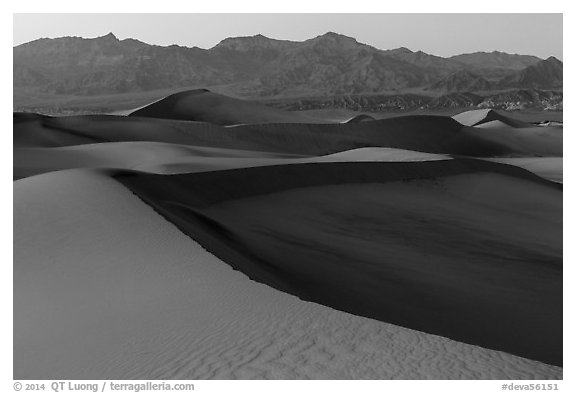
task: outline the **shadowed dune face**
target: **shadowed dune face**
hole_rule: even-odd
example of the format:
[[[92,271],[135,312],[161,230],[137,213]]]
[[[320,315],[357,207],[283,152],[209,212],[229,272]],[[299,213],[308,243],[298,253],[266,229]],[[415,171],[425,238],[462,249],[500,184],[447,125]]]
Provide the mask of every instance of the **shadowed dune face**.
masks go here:
[[[311,341],[314,358],[319,336],[305,328],[312,325],[343,338],[341,328],[330,329],[332,323],[354,333],[346,339],[372,349],[360,356],[378,360],[375,365],[360,364],[354,377],[436,376],[462,375],[462,371],[426,373],[419,359],[413,373],[390,373],[398,367],[397,352],[382,347],[382,335],[360,338],[365,320],[377,324],[389,323],[417,330],[417,343],[446,339],[446,349],[472,376],[546,378],[561,375],[562,355],[562,184],[562,144],[562,126],[535,127],[490,111],[473,111],[454,116],[406,116],[377,120],[359,116],[346,123],[312,123],[300,114],[281,111],[199,90],[176,94],[135,111],[131,116],[74,116],[61,118],[14,113],[14,178],[19,200],[15,225],[21,238],[15,243],[15,271],[18,275],[18,323],[18,375],[61,377],[65,376],[202,377],[232,376],[321,377],[342,376],[342,371],[299,368],[301,355],[289,361],[291,371],[261,368],[258,361],[245,363],[237,342],[247,335],[258,338],[242,347],[260,353],[276,353],[268,348],[289,348],[296,336]],[[81,341],[87,330],[84,300],[112,322],[112,328],[103,327],[86,342],[95,358],[88,358],[66,339]],[[193,243],[186,234],[217,257],[204,265],[185,253]],[[152,302],[134,301],[131,292],[109,287],[107,275],[121,261],[113,276]],[[140,317],[152,308],[177,322],[165,326]],[[134,335],[139,350],[154,357],[150,362],[121,344]],[[197,269],[213,269],[218,264],[218,280],[196,278]],[[162,217],[182,231],[177,251],[171,252],[172,227]],[[357,347],[348,356],[330,355],[348,365],[358,360]],[[240,272],[234,278],[222,272],[221,260]],[[150,242],[163,252],[141,251],[138,242]],[[171,266],[167,276],[146,273],[164,266]],[[250,292],[249,306],[223,298],[242,298]],[[481,351],[462,360],[462,347]],[[407,338],[401,357],[417,347]],[[46,228],[57,228],[67,235],[56,233],[41,237]],[[118,231],[108,237],[107,222],[113,222]],[[35,358],[40,346],[51,359]],[[494,364],[505,364],[513,371],[500,372]],[[45,374],[27,374],[26,364]],[[171,329],[169,339],[158,338],[167,327]],[[126,188],[155,210],[145,208]],[[313,322],[317,313],[331,322]],[[30,225],[36,214],[41,231]],[[58,307],[60,301],[70,306],[73,313]],[[231,354],[232,360],[221,362],[222,353]],[[95,337],[112,339],[102,346]],[[162,365],[167,357],[175,372]],[[97,168],[101,171],[70,170],[76,168]],[[266,304],[253,298],[274,298]],[[90,285],[78,287],[77,277]],[[125,307],[133,311],[124,321]],[[128,245],[118,233],[125,230]],[[65,214],[77,207],[81,213]],[[221,296],[210,300],[214,290]],[[490,372],[477,371],[478,364]]]
[[[146,117],[178,120],[199,121],[222,125],[230,125],[252,123],[276,123],[280,122],[291,123],[311,123],[315,120],[300,113],[284,111],[252,102],[236,99],[213,93],[205,89],[198,90],[186,91],[171,95],[132,112],[129,116]]]
[[[150,173],[163,174],[191,173],[262,166],[298,164],[316,162],[339,162],[374,161],[378,162],[446,160],[449,156],[386,148],[363,148],[322,156],[307,156],[228,149],[211,148],[153,142],[118,142],[110,143],[73,146],[57,148],[20,148],[14,150],[13,177],[18,179],[49,172],[68,169],[85,168],[114,169],[132,170]]]
[[[14,124],[14,147],[58,147],[90,143],[137,141],[162,142],[186,145],[306,155],[324,155],[364,147],[382,147],[411,150],[439,154],[452,154],[482,157],[517,156],[561,155],[562,133],[555,132],[549,127],[539,127],[535,130],[510,134],[464,126],[450,118],[438,116],[409,116],[355,123],[335,124],[255,124],[225,127],[207,123],[114,116],[77,116],[62,118],[42,117],[23,119]]]
[[[14,379],[414,379],[562,379],[563,369],[542,363],[353,315],[309,302],[255,282],[222,262],[157,214],[119,183],[102,173],[84,170],[72,170],[32,177],[14,183]],[[301,196],[295,203],[303,205]]]
[[[481,109],[477,110],[474,110],[463,112],[452,117],[462,124],[468,126],[476,126],[495,121],[499,122],[514,128],[521,128],[532,127],[532,125],[500,114],[494,110],[490,109]]]
[[[466,126],[471,126],[465,129],[465,132],[471,132],[476,136],[483,139],[491,141],[496,141],[518,152],[525,152],[520,156],[525,156],[528,151],[536,156],[553,157],[561,157],[563,154],[563,126],[541,127],[504,116],[493,110],[489,109],[483,110],[475,110],[464,112],[454,116],[453,119]]]
[[[521,169],[481,161],[450,160],[418,163],[355,163],[278,166],[199,174],[165,176],[136,174],[115,177],[178,227],[220,258],[251,278],[305,299],[356,314],[557,365],[562,365],[562,294],[561,191],[557,186]]]
[[[489,160],[523,168],[532,172],[543,178],[556,182],[561,183],[563,182],[563,157],[521,157],[517,158],[494,158]]]
[[[13,148],[26,147],[53,147],[68,146],[104,142],[102,139],[90,136],[82,132],[76,132],[72,129],[63,129],[58,125],[58,121],[50,117],[41,115],[22,113],[13,113]]]
[[[493,142],[497,140],[500,145],[505,146],[508,150],[518,152],[513,156],[530,156],[561,157],[563,154],[563,132],[562,127],[542,127],[518,128],[508,127],[484,128],[470,127],[465,129],[465,133],[471,133],[477,138]]]

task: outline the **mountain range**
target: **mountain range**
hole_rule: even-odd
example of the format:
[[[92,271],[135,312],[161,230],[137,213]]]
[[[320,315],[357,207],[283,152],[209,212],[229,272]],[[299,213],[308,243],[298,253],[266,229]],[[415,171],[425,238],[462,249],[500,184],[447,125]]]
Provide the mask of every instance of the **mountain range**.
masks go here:
[[[71,108],[70,98],[92,101],[87,111],[104,112],[115,109],[107,104],[110,95],[121,96],[126,94],[157,98],[186,88],[209,88],[235,97],[257,100],[287,109],[316,109],[328,106],[369,110],[437,109],[475,106],[508,109],[532,108],[562,110],[563,63],[555,57],[541,59],[535,56],[492,52],[479,52],[454,56],[446,58],[404,48],[382,50],[359,42],[353,38],[330,32],[302,42],[272,39],[262,35],[227,38],[210,49],[194,47],[150,45],[134,39],[119,39],[111,33],[101,37],[88,39],[78,37],[44,38],[13,47],[14,102],[16,110],[34,110],[54,114]]]
[[[224,86],[235,95],[248,98],[273,98],[376,94],[392,95],[412,93],[428,96],[440,96],[453,93],[482,93],[517,89],[562,90],[563,63],[555,58],[541,59],[535,56],[511,54],[499,52],[464,54],[446,58],[404,48],[382,50],[359,42],[353,38],[331,32],[302,42],[271,39],[264,36],[226,38],[212,48],[150,45],[134,39],[119,39],[111,33],[105,36],[91,39],[72,37],[37,40],[13,47],[13,75],[15,92],[20,91],[57,95],[89,96],[149,91],[172,88]]]

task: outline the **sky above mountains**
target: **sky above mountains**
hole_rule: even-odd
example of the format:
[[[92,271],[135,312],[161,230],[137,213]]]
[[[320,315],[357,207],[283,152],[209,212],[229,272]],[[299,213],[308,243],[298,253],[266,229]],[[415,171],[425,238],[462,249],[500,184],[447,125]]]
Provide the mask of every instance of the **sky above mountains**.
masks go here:
[[[120,39],[133,38],[152,44],[165,46],[174,44],[191,47],[211,48],[225,38],[261,34],[271,38],[301,41],[332,31],[349,36],[380,49],[389,49],[403,47],[445,57],[463,53],[482,51],[501,51],[509,53],[528,54],[544,58],[551,56],[563,60],[562,43],[563,19],[561,14],[474,14],[14,14],[13,44],[17,45],[40,38],[53,38],[65,36],[96,37],[112,32]]]

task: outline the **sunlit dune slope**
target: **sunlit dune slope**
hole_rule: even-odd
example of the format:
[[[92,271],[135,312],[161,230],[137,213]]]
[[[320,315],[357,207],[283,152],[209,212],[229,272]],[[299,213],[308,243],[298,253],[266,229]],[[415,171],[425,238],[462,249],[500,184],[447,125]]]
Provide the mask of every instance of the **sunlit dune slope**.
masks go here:
[[[21,379],[323,379],[562,379],[562,369],[542,363],[353,315],[299,299],[248,279],[206,251],[155,212],[119,183],[100,173],[84,170],[74,170],[41,175],[14,182],[14,379]],[[310,204],[299,198],[286,205],[287,210],[273,212],[276,221],[291,211],[295,204],[308,208]],[[294,235],[307,239],[309,233],[316,231],[319,222]],[[286,223],[296,224],[307,211],[302,211]],[[356,224],[354,234],[369,224],[369,220]],[[366,208],[358,205],[362,218]],[[395,255],[393,249],[382,255]],[[519,279],[510,279],[517,287]],[[347,197],[348,204],[357,202]]]
[[[533,127],[530,123],[523,122],[503,115],[492,109],[478,109],[463,112],[453,116],[453,118],[463,125],[470,126],[477,126],[488,122],[497,121],[509,126],[516,128]]]
[[[355,123],[359,122],[370,121],[375,120],[375,118],[369,115],[363,114],[361,114],[353,117],[346,121],[344,122],[347,123]]]

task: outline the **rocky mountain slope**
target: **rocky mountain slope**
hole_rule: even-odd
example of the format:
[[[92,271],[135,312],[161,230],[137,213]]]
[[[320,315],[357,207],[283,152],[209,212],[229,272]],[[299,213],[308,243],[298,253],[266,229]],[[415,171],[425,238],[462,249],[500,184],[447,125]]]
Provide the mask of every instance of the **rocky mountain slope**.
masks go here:
[[[264,101],[268,105],[282,109],[296,111],[301,110],[332,109],[347,109],[355,111],[378,112],[387,112],[421,110],[439,110],[461,108],[489,108],[505,110],[550,110],[554,111],[563,110],[563,92],[531,89],[519,89],[502,92],[496,92],[483,95],[467,92],[456,92],[435,96],[408,94],[389,95],[371,94],[343,95],[328,97],[287,98]]]
[[[527,67],[512,75],[506,78],[502,81],[502,85],[505,86],[527,88],[562,88],[563,84],[563,63],[554,57],[550,57],[547,59],[539,62]]]
[[[38,40],[14,47],[14,87],[16,92],[84,96],[136,92],[170,88],[224,86],[236,95],[249,98],[258,98],[369,94],[382,94],[395,95],[426,90],[436,95],[457,92],[473,93],[482,90],[510,88],[519,89],[557,89],[562,87],[562,62],[554,58],[543,60],[533,56],[513,55],[499,52],[467,54],[444,58],[403,48],[382,50],[360,43],[353,38],[330,32],[302,42],[276,40],[262,36],[227,38],[211,49],[191,48],[174,45],[165,47],[147,44],[133,39],[120,40],[112,34],[92,39],[69,37]]]
[[[467,70],[459,70],[426,88],[426,90],[445,92],[449,93],[458,92],[469,92],[489,90],[492,88],[492,84],[484,78]]]

